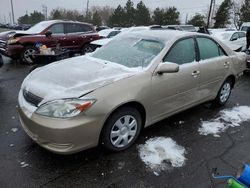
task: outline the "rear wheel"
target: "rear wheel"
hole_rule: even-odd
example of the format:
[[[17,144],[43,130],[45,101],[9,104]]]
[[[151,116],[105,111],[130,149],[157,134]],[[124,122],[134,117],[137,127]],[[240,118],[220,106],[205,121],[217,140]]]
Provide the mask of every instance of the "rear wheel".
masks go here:
[[[95,49],[89,44],[87,44],[83,46],[82,51],[82,55],[84,55],[84,54],[93,52]]]
[[[127,107],[123,107],[113,113],[108,119],[103,129],[101,137],[101,140],[105,148],[112,151],[119,152],[117,151],[122,151],[133,145],[133,144],[139,135],[142,125],[142,121],[140,113],[135,108]]]
[[[229,78],[225,80],[220,89],[215,100],[214,101],[215,104],[221,106],[225,105],[229,98],[231,94],[233,84],[232,83],[231,78],[230,80]]]
[[[21,58],[24,63],[28,64],[32,64],[34,63],[34,59],[33,61],[32,57],[37,51],[37,49],[36,48],[31,46],[26,46],[28,47],[25,47],[21,55]]]

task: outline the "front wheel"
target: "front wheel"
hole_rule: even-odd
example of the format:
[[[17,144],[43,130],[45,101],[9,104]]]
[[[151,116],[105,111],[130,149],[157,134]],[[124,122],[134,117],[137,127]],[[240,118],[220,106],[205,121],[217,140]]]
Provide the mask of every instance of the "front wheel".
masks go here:
[[[230,79],[226,79],[222,85],[219,91],[215,100],[214,99],[214,103],[220,106],[221,106],[225,105],[229,98],[231,94],[232,89],[232,85],[233,85],[231,80]]]
[[[30,46],[26,47],[25,47],[21,55],[21,58],[24,63],[28,64],[32,64],[34,63],[34,59],[33,61],[32,57],[37,51],[38,50],[34,47]]]
[[[139,135],[142,125],[142,121],[140,113],[135,108],[129,107],[123,107],[118,110],[111,115],[108,119],[103,129],[101,137],[101,140],[105,148],[111,151],[115,152],[122,151],[130,147],[135,141]]]

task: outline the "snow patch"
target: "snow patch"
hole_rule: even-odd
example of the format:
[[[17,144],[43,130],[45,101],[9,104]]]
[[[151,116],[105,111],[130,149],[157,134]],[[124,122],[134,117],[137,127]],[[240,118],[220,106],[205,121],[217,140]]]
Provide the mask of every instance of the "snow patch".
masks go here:
[[[184,155],[186,154],[186,151],[184,147],[178,145],[175,141],[170,138],[160,137],[155,137],[157,138],[152,138],[146,141],[145,145],[140,145],[139,148],[139,153],[140,157],[142,160],[149,168],[158,173],[163,170],[166,170],[172,167],[182,167],[185,163],[186,159]]]
[[[237,106],[231,109],[227,109],[220,111],[219,115],[220,116],[216,118],[211,120],[212,121],[203,121],[201,122],[201,126],[198,131],[201,135],[208,135],[210,134],[214,136],[215,137],[219,137],[219,135],[220,133],[225,131],[226,130],[230,127],[233,127],[240,126],[241,123],[250,120],[250,107],[248,106]]]
[[[11,128],[11,131],[14,133],[18,131],[18,128]]]

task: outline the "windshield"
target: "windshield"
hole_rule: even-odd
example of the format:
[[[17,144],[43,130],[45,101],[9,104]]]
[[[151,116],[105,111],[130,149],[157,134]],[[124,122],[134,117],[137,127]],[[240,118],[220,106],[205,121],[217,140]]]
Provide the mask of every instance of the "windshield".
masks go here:
[[[123,38],[118,38],[113,40],[105,46],[101,48],[92,54],[92,57],[97,58],[108,61],[114,62],[125,66],[130,68],[141,67],[145,67],[150,64],[150,63],[154,57],[158,55],[160,51],[164,48],[164,44],[158,41],[154,40],[144,39],[132,37],[121,37]]]
[[[40,22],[29,29],[26,31],[29,33],[34,33],[32,34],[40,33],[41,32],[49,26],[51,25],[51,22],[47,21],[42,21],[44,22]]]

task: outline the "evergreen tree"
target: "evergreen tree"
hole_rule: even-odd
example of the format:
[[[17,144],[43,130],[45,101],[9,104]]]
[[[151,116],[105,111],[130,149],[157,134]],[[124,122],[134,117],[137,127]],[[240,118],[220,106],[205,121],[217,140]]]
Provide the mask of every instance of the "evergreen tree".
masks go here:
[[[114,11],[112,15],[111,15],[109,19],[109,23],[108,25],[115,27],[124,27],[125,25],[125,16],[126,14],[123,7],[122,8],[120,4]]]
[[[230,0],[224,0],[220,6],[218,10],[214,19],[215,19],[214,29],[215,28],[222,28],[227,27],[225,26],[231,22],[229,22],[230,16],[230,11],[232,7],[232,1]]]
[[[180,14],[176,7],[170,7],[166,9],[164,15],[164,24],[167,25],[173,25],[180,24],[180,22],[179,18]]]
[[[198,27],[203,26],[207,25],[206,24],[204,20],[205,18],[206,17],[198,13],[196,15],[191,18],[188,22],[188,24],[190,24]]]
[[[18,18],[18,23],[21,24],[29,24],[30,22],[28,14],[25,14],[25,15]]]
[[[164,9],[156,8],[153,13],[152,20],[154,24],[163,25],[164,25],[164,21],[165,13]]]
[[[135,23],[137,26],[144,25],[145,25],[145,26],[150,24],[151,21],[150,14],[149,10],[141,0],[137,5],[137,8],[135,14]]]
[[[96,10],[93,14],[92,18],[92,22],[95,26],[99,26],[102,25],[102,20],[100,16]]]
[[[125,20],[125,25],[126,27],[130,27],[134,25],[135,13],[134,3],[130,0],[128,0],[125,7],[124,6],[125,13],[126,11]]]
[[[243,22],[249,22],[250,20],[250,0],[244,0],[244,1],[240,9],[240,21]]]

